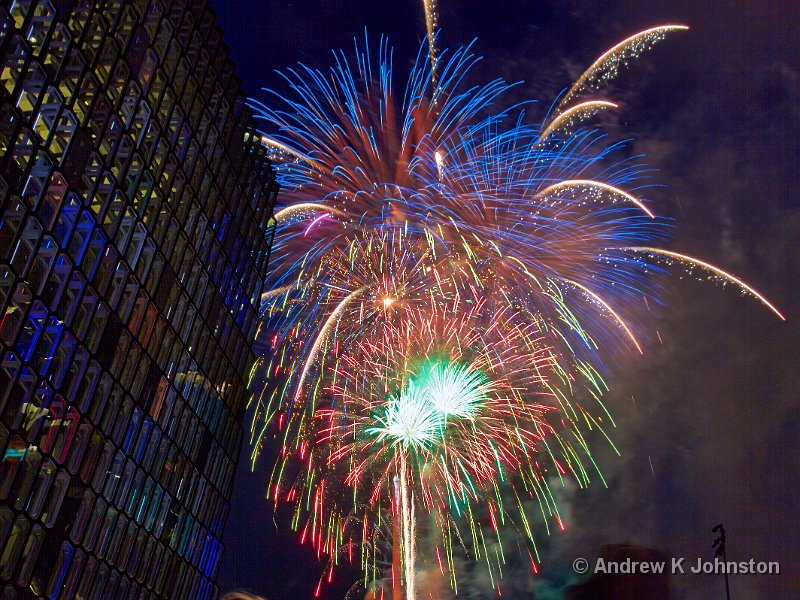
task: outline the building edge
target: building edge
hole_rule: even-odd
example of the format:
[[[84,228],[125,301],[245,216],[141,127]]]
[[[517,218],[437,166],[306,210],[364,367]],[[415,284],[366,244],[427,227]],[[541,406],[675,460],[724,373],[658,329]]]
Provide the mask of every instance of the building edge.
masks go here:
[[[115,0],[14,0],[0,7],[0,308],[0,588],[8,598],[210,598],[219,595],[214,582],[222,550],[221,539],[242,438],[259,304],[274,227],[272,216],[278,185],[254,129],[213,13],[205,1]]]

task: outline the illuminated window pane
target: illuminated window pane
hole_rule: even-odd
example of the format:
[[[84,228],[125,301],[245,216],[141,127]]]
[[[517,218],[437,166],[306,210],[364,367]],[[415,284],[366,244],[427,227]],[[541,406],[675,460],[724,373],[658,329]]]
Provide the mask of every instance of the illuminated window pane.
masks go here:
[[[77,119],[70,111],[65,111],[58,120],[55,131],[50,144],[50,151],[59,162],[69,145],[78,123]]]
[[[0,70],[0,83],[9,95],[13,95],[15,89],[18,83],[22,81],[22,76],[27,55],[27,49],[25,44],[19,36],[13,36],[11,40],[11,48],[4,54],[2,65],[2,70]]]
[[[34,55],[39,55],[42,51],[44,47],[46,38],[54,20],[55,12],[53,7],[49,0],[39,0],[33,12],[27,32],[27,39],[33,49]]]

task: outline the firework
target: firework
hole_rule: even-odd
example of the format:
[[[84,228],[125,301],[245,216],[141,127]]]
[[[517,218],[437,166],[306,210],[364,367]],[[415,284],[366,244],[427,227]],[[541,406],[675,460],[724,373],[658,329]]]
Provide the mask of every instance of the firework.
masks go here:
[[[343,481],[343,488],[319,499],[319,514],[332,514],[346,506],[347,513],[333,520],[342,522],[359,509],[351,497],[376,505],[389,500],[395,484],[399,492],[394,499],[402,524],[407,597],[413,597],[415,510],[431,515],[444,546],[439,550],[449,564],[453,564],[453,539],[479,539],[482,534],[474,516],[482,503],[495,516],[506,510],[497,488],[500,481],[548,496],[541,469],[532,459],[545,436],[557,437],[564,446],[553,458],[553,468],[564,469],[577,455],[560,423],[548,420],[557,413],[546,390],[543,373],[551,368],[554,357],[543,337],[540,322],[506,310],[488,311],[485,302],[476,301],[465,309],[463,295],[446,300],[438,295],[429,301],[396,303],[373,323],[379,333],[359,338],[337,360],[328,395],[329,403],[316,409],[310,429],[316,432],[313,462],[308,468],[326,481]],[[336,542],[331,537],[323,543],[328,552],[335,552]],[[467,531],[460,532],[460,521],[452,515],[462,515]],[[305,488],[307,481],[295,481],[293,489]],[[362,528],[359,535],[376,535]]]
[[[429,58],[431,66],[431,76],[435,86],[437,78],[437,73],[438,49],[436,45],[436,36],[439,29],[439,15],[438,11],[437,0],[423,0],[423,4],[425,15],[428,49]]]
[[[635,59],[661,41],[671,32],[689,29],[687,26],[671,24],[651,28],[635,34],[618,43],[600,56],[579,78],[564,96],[559,104],[559,109],[568,108],[576,98],[583,94],[598,90],[619,74],[620,68]],[[561,115],[560,110],[555,110],[555,116]]]
[[[664,225],[648,201],[634,192],[633,184],[645,167],[633,161],[614,161],[616,146],[587,124],[594,115],[617,106],[605,99],[580,100],[618,74],[620,66],[682,26],[662,26],[632,36],[600,57],[559,102],[543,124],[529,124],[525,105],[498,109],[509,85],[499,79],[475,88],[464,84],[477,59],[468,45],[444,59],[434,47],[435,4],[428,1],[429,51],[422,49],[402,93],[395,87],[390,47],[382,40],[375,58],[365,43],[350,61],[341,53],[329,74],[301,66],[285,76],[293,95],[253,104],[265,127],[264,143],[285,159],[277,165],[285,207],[279,210],[268,291],[262,297],[264,335],[271,339],[263,365],[266,383],[256,402],[252,434],[253,458],[275,438],[283,446],[269,485],[272,498],[295,503],[294,526],[335,564],[342,555],[363,561],[366,586],[381,578],[381,543],[386,519],[401,519],[405,592],[413,598],[418,514],[424,509],[437,542],[432,552],[443,575],[456,587],[454,553],[464,546],[496,575],[503,556],[490,554],[480,521],[485,516],[493,525],[511,518],[524,533],[534,569],[538,559],[531,521],[523,508],[525,498],[538,502],[544,524],[562,524],[548,484],[569,476],[582,487],[602,476],[589,453],[589,431],[605,436],[613,421],[603,405],[602,354],[621,348],[643,349],[636,336],[638,313],[629,307],[654,293],[650,278],[675,261],[736,285],[781,315],[764,297],[736,277],[699,259],[651,246],[664,235]]]

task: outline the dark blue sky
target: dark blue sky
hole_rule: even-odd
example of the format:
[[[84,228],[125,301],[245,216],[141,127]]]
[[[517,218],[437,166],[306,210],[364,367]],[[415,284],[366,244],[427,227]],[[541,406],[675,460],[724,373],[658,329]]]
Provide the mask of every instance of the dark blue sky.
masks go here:
[[[800,144],[800,19],[794,1],[700,2],[696,0],[488,2],[441,0],[442,48],[478,38],[476,50],[487,58],[474,77],[525,80],[524,96],[540,98],[545,106],[605,49],[632,33],[656,24],[679,22],[692,26],[691,32],[674,36],[634,65],[616,82],[612,97],[621,102],[623,116],[614,134],[636,138],[631,151],[646,153],[660,187],[648,192],[661,213],[676,217],[676,230],[667,247],[702,256],[740,275],[767,294],[790,318],[780,324],[754,302],[730,290],[673,276],[667,285],[656,325],[664,346],[653,340],[644,357],[619,366],[609,378],[612,388],[608,404],[619,423],[614,436],[623,457],[599,455],[610,486],[563,495],[569,530],[545,541],[543,580],[538,598],[556,598],[574,556],[592,556],[603,543],[629,542],[653,545],[679,556],[708,556],[712,526],[722,520],[728,529],[730,558],[781,561],[785,573],[777,577],[733,580],[734,596],[751,600],[800,597],[800,543],[797,539],[800,484],[800,405],[797,401],[800,306],[795,293],[800,287],[800,199],[798,191]],[[331,49],[352,48],[354,36],[387,34],[395,47],[396,65],[411,62],[425,33],[421,0],[378,2],[212,0],[245,91],[263,100],[260,87],[282,88],[274,71],[301,62],[327,68]],[[223,591],[244,587],[271,600],[310,599],[322,566],[288,529],[286,514],[274,518],[263,491],[270,464],[263,458],[254,474],[249,473],[245,446],[225,537],[226,549],[219,580]],[[714,579],[700,578],[673,581],[675,599],[707,598],[721,590]],[[343,569],[325,598],[341,598],[351,572]]]

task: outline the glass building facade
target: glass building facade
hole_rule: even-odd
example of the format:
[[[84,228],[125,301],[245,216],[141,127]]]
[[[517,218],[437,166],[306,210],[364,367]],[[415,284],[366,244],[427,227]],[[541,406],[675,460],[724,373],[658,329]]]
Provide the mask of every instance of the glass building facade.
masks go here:
[[[268,259],[277,186],[257,138],[211,10],[202,0],[3,0],[0,14],[0,351],[0,590],[5,598],[211,598],[219,595],[214,583],[222,549],[220,544],[240,445],[260,293]]]

